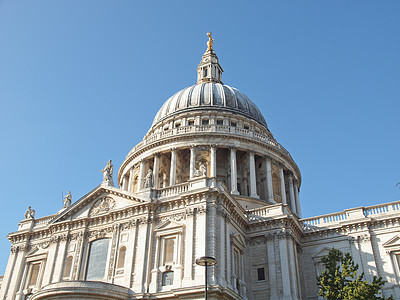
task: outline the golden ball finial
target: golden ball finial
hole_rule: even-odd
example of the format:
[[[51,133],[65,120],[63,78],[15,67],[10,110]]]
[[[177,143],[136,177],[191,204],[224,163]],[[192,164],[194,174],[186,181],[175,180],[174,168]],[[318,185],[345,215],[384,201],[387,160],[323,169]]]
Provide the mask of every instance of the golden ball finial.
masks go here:
[[[211,34],[211,32],[208,32],[207,34],[209,38],[208,42],[207,43],[207,51],[213,51],[213,40]]]

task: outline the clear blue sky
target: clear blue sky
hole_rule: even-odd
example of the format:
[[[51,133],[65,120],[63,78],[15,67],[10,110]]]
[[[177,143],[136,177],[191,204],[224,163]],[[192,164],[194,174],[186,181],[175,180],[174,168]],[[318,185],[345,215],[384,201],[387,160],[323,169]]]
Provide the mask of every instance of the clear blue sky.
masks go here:
[[[302,172],[301,200],[303,216],[308,217],[358,207],[399,200],[400,191],[394,187],[400,179],[399,167],[400,55],[400,1],[320,1],[150,1],[0,0],[0,155],[1,159],[0,180],[2,216],[0,230],[0,275],[4,272],[10,247],[5,235],[15,230],[29,204],[35,209],[38,217],[53,214],[61,208],[61,194],[71,190],[75,201],[99,184],[102,178],[100,171],[111,158],[117,170],[130,149],[140,141],[150,126],[157,111],[171,95],[196,81],[196,68],[206,48],[207,31],[213,32],[214,47],[224,71],[223,81],[247,94],[259,107],[276,139],[289,150]]]

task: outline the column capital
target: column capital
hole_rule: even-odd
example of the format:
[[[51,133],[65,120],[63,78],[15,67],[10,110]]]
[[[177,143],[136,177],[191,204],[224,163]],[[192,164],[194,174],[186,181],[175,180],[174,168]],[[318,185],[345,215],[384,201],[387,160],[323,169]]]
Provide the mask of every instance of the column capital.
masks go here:
[[[172,152],[174,152],[178,149],[175,147],[171,147],[170,150]]]
[[[191,150],[194,150],[199,146],[197,145],[192,144],[189,146]]]
[[[237,147],[235,146],[229,146],[229,149],[232,151],[236,151],[237,149]]]
[[[276,165],[284,171],[286,171],[285,168],[285,166],[283,162],[278,161],[277,163],[276,161]]]
[[[215,144],[211,144],[208,146],[212,149],[213,147],[214,149],[218,146]]]

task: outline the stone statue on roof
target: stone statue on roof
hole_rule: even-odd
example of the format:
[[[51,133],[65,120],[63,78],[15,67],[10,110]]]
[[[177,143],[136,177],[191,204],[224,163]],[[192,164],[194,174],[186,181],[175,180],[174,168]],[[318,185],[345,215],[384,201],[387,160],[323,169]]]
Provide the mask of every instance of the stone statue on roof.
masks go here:
[[[110,186],[114,186],[113,179],[113,169],[112,160],[109,160],[107,163],[107,164],[103,170],[99,170],[102,172],[103,172],[103,183],[108,185]]]
[[[26,218],[24,219],[34,219],[35,215],[35,210],[30,207],[32,206],[28,206],[28,208],[25,213],[24,217]]]
[[[213,51],[213,40],[211,35],[213,34],[210,32],[207,33],[207,34],[209,38],[208,42],[207,43],[207,51]]]
[[[72,197],[71,192],[70,190],[67,195],[64,197],[63,202],[63,208],[67,208],[71,206],[72,201]]]

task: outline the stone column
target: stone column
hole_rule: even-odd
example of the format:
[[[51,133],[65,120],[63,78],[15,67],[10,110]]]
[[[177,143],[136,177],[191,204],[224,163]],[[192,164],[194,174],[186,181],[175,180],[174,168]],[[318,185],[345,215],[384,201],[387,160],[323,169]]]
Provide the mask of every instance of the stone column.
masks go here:
[[[127,191],[128,189],[128,180],[126,176],[127,175],[124,175],[122,181],[122,190],[123,190]]]
[[[154,159],[153,170],[153,175],[154,179],[153,184],[154,182],[153,186],[155,189],[159,188],[159,169],[160,155],[159,153],[155,153]]]
[[[230,150],[230,159],[231,177],[231,194],[233,194],[238,195],[239,193],[237,189],[237,172],[236,153],[236,149],[235,147],[231,147]]]
[[[210,148],[210,176],[211,178],[215,178],[217,176],[216,155],[216,149],[217,151],[216,145],[211,145]]]
[[[196,146],[192,145],[190,147],[190,178],[192,178],[194,177],[195,169],[196,153]]]
[[[279,167],[280,174],[281,186],[281,192],[282,200],[282,204],[287,204],[286,194],[285,183],[283,167],[282,163]]]
[[[176,155],[177,149],[175,148],[171,148],[171,158],[170,175],[170,186],[177,184],[176,183]]]
[[[129,176],[127,188],[127,191],[132,192],[133,192],[133,174],[134,168],[133,165],[129,172]]]
[[[271,157],[270,159],[267,155],[265,158],[266,170],[266,182],[267,200],[271,203],[276,203],[273,196],[273,189],[272,176]]]
[[[250,197],[256,198],[260,198],[259,197],[257,194],[256,175],[255,162],[254,151],[250,151],[249,154],[249,158],[250,176]]]
[[[139,164],[139,169],[140,167],[139,171],[138,186],[138,191],[141,191],[143,187],[143,183],[145,168],[145,161],[143,160],[141,160]]]
[[[294,191],[293,178],[291,174],[289,174],[288,177],[289,187],[289,191],[290,205],[292,212],[296,214],[297,216],[297,209],[296,204]]]
[[[294,183],[294,190],[296,203],[297,213],[298,217],[301,218],[301,210],[299,198],[299,190],[298,185],[296,180]]]

